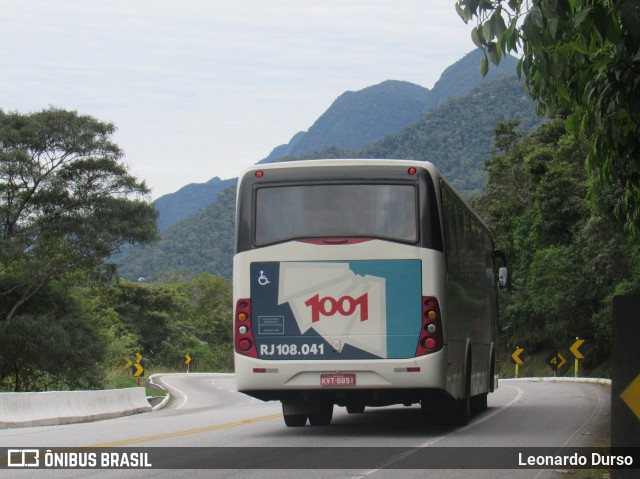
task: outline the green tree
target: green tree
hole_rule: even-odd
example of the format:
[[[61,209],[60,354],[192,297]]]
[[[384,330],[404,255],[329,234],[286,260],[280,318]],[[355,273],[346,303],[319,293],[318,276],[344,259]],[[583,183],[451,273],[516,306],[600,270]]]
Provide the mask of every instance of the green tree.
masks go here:
[[[570,112],[566,122],[567,128],[577,136],[583,134],[588,141],[589,149],[587,164],[591,170],[598,171],[602,179],[620,188],[619,194],[614,198],[618,215],[625,219],[627,230],[640,235],[640,0],[458,0],[455,7],[465,23],[476,17],[477,25],[472,31],[472,41],[486,53],[480,67],[483,75],[489,70],[489,60],[497,65],[506,53],[521,52],[518,74],[524,74],[527,88],[533,97],[539,101],[539,111],[564,109]]]
[[[611,352],[611,297],[616,294],[631,294],[640,292],[640,248],[628,242],[621,223],[615,219],[609,204],[620,193],[612,186],[589,177],[583,167],[587,146],[565,132],[563,119],[554,119],[526,138],[518,133],[514,122],[501,123],[496,129],[496,152],[485,165],[489,173],[486,193],[474,199],[474,206],[492,228],[497,247],[505,251],[510,261],[512,288],[502,299],[501,343],[508,348],[517,345],[526,347],[530,352],[565,346],[577,336],[587,338],[593,348],[588,360],[594,363],[606,359]]]
[[[187,296],[178,291],[173,284],[153,285],[141,284],[120,280],[111,287],[107,299],[110,306],[116,311],[127,330],[131,332],[138,338],[138,342],[142,347],[141,353],[153,364],[162,364],[162,344],[173,333],[176,324],[184,321],[188,324],[191,316],[189,308],[189,300]]]
[[[90,313],[86,298],[73,290],[73,285],[78,279],[69,276],[60,281],[51,282],[42,288],[34,299],[24,306],[20,314],[0,322],[0,390],[29,391],[79,389],[94,389],[100,387],[102,382],[101,364],[105,356],[105,345],[99,326]]]
[[[127,243],[147,242],[156,238],[156,209],[141,197],[149,192],[146,186],[129,174],[121,162],[122,152],[110,139],[115,130],[114,126],[77,113],[52,108],[34,114],[0,113],[0,318],[7,321],[20,312],[20,308],[50,282],[68,272],[83,268],[97,268],[115,250]]]
[[[69,373],[67,384],[73,384],[73,370],[77,379],[82,376],[82,370],[69,366],[86,345],[91,346],[99,359],[103,348],[97,346],[88,309],[71,292],[83,275],[101,270],[107,257],[124,244],[152,241],[157,236],[155,208],[143,197],[149,192],[146,186],[128,173],[121,161],[123,153],[111,139],[116,127],[74,112],[51,108],[33,114],[7,113],[0,110],[0,330],[0,336],[22,334],[7,347],[0,348],[0,380],[23,365],[44,374],[57,374],[63,369]],[[15,388],[19,387],[19,370],[16,374]],[[86,362],[83,370],[94,370]]]
[[[173,276],[161,284],[143,284],[120,280],[96,292],[96,316],[102,318],[103,330],[108,332],[110,349],[118,355],[112,357],[116,366],[124,358],[138,351],[146,358],[148,367],[163,367],[173,369],[184,361],[184,354],[190,354],[193,360],[192,367],[202,371],[227,370],[232,369],[232,334],[231,330],[232,308],[231,284],[227,280],[205,273],[191,278]]]
[[[229,371],[233,369],[232,302],[232,292],[231,283],[223,278],[214,276],[208,273],[202,273],[192,278],[178,283],[176,287],[190,298],[193,335],[189,349],[183,349],[181,354],[189,351],[194,361],[192,366],[200,370],[219,371]]]

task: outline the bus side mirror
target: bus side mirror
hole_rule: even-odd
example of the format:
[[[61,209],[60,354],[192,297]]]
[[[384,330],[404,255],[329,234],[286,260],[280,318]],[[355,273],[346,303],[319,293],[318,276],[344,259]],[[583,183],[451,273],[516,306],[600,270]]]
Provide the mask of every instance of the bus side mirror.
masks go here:
[[[499,259],[503,265],[498,269],[498,285],[503,289],[509,289],[510,285],[510,281],[507,265],[506,256],[503,251],[499,250],[494,250],[493,255],[495,259]]]
[[[500,287],[504,289],[508,289],[509,287],[509,277],[508,268],[506,267],[501,267],[499,268],[498,277],[498,283]]]

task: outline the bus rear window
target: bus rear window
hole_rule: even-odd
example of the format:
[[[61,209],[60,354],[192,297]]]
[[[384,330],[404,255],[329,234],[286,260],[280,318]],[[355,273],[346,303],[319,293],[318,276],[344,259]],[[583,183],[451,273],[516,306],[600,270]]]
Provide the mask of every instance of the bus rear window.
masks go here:
[[[261,245],[283,241],[289,239],[343,237],[375,237],[410,243],[418,242],[417,190],[414,185],[392,184],[325,184],[323,185],[305,185],[264,187],[257,189],[255,215],[255,243]]]

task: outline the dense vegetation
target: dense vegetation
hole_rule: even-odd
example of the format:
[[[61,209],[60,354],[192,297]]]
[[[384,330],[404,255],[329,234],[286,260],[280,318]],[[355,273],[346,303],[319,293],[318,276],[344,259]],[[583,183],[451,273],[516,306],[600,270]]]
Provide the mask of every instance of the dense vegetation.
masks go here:
[[[111,140],[115,126],[72,112],[51,108],[28,115],[0,112],[0,384],[11,383],[14,389],[20,389],[30,381],[43,377],[70,377],[77,385],[95,385],[94,368],[81,369],[81,362],[93,351],[99,358],[104,350],[101,338],[81,306],[73,288],[87,278],[106,274],[103,264],[105,258],[123,244],[149,242],[156,237],[156,211],[142,198],[148,191],[145,185],[131,176],[121,162],[122,152]]]
[[[30,307],[46,309],[47,313],[24,315],[12,324],[5,325],[0,342],[3,351],[12,351],[15,346],[21,346],[22,353],[12,359],[11,366],[0,379],[0,390],[31,391],[45,390],[88,389],[110,387],[112,378],[129,373],[124,369],[127,358],[132,359],[137,351],[144,357],[144,368],[159,370],[180,370],[185,354],[192,356],[191,371],[231,370],[233,364],[231,341],[231,285],[226,281],[208,274],[198,275],[189,279],[174,277],[155,285],[145,285],[119,280],[106,282],[104,278],[77,272],[51,284]]]
[[[147,243],[157,238],[156,209],[144,198],[148,193],[146,186],[128,173],[121,162],[122,152],[111,140],[115,126],[72,112],[52,108],[32,114],[6,113],[0,110],[0,390],[35,390],[103,387],[112,371],[121,370],[126,358],[140,351],[151,366],[172,366],[186,353],[192,353],[195,365],[210,368],[230,368],[230,330],[226,323],[230,317],[231,292],[228,282],[204,274],[190,279],[175,278],[171,283],[151,287],[114,280],[113,271],[104,260],[125,244]]]
[[[123,153],[111,140],[115,126],[73,112],[51,109],[29,115],[0,112],[0,390],[36,390],[104,387],[136,351],[144,355],[146,368],[177,369],[189,353],[195,370],[227,370],[232,367],[230,278],[233,252],[235,184],[218,193],[216,201],[169,227],[155,246],[157,212],[146,199],[147,186],[130,175],[120,161]],[[621,137],[603,141],[567,134],[564,125],[576,125],[575,120],[555,119],[538,127],[534,106],[517,81],[506,78],[484,85],[465,97],[451,98],[396,134],[357,150],[338,145],[313,153],[309,157],[391,157],[433,161],[472,202],[493,230],[497,246],[508,254],[513,288],[502,295],[501,348],[525,347],[528,353],[566,348],[577,335],[588,340],[587,367],[605,360],[611,353],[611,298],[618,294],[640,293],[640,244],[632,239],[634,211],[622,208],[620,219],[615,215],[615,205],[633,207],[635,173],[629,155],[637,145],[637,118]],[[620,31],[623,51],[608,44],[597,51],[615,55],[605,66],[615,70],[633,32]],[[618,160],[594,156],[594,146],[630,146]],[[105,261],[123,247],[127,250],[118,257],[120,276],[142,281],[120,280]],[[583,168],[589,158],[611,182],[603,182]],[[506,34],[491,15],[486,33]],[[588,134],[591,112],[578,108]],[[614,120],[633,116],[625,106]],[[549,21],[540,17],[541,27],[549,28]],[[583,1],[577,0],[569,4],[582,8]],[[570,47],[580,53],[580,42]]]
[[[108,355],[103,365],[107,373],[121,367],[127,357],[133,357],[133,352],[140,352],[145,358],[147,368],[176,369],[183,363],[185,354],[189,354],[194,362],[190,366],[192,370],[232,370],[231,334],[232,300],[230,282],[205,273],[189,278],[174,276],[154,285],[147,285],[119,280],[107,285],[101,285],[86,291],[94,317],[99,318],[102,328],[101,332],[108,346]]]
[[[501,123],[496,129],[496,153],[486,164],[489,175],[486,193],[475,198],[473,204],[484,217],[494,232],[497,247],[503,249],[509,258],[513,282],[512,290],[503,296],[501,334],[502,346],[509,351],[516,346],[524,347],[528,352],[565,350],[578,336],[586,339],[589,346],[588,364],[598,364],[611,354],[611,300],[614,295],[640,293],[640,245],[629,241],[621,221],[616,219],[612,206],[622,194],[621,190],[597,181],[585,172],[584,163],[587,152],[587,145],[566,134],[563,120],[554,119],[527,137],[516,131],[514,122]]]
[[[637,0],[569,0],[559,1],[499,0],[490,2],[475,0],[457,0],[456,9],[465,23],[475,17],[478,22],[471,35],[474,42],[485,53],[480,67],[485,75],[489,68],[489,59],[497,65],[512,52],[521,55],[518,71],[525,79],[527,90],[538,103],[539,111],[569,111],[565,126],[578,138],[584,137],[588,146],[586,163],[590,171],[596,171],[600,180],[621,189],[622,193],[615,198],[617,215],[625,219],[626,228],[638,236],[640,232],[640,4]]]

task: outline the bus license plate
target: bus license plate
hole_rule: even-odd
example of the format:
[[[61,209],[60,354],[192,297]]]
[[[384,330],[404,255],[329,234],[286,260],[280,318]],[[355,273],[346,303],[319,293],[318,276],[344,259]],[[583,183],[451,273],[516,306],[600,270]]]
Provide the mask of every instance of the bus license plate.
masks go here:
[[[356,386],[356,375],[352,373],[348,374],[321,374],[320,379],[320,385],[323,387],[331,387]]]

